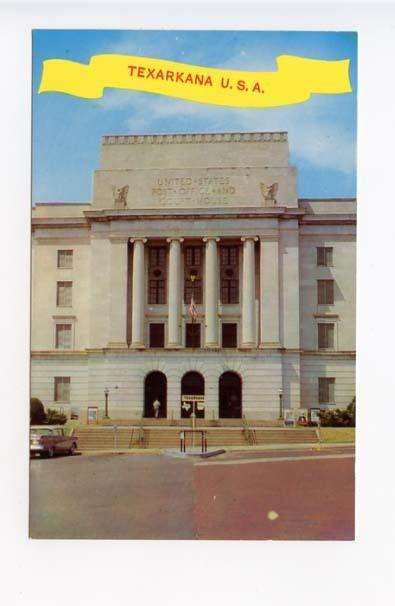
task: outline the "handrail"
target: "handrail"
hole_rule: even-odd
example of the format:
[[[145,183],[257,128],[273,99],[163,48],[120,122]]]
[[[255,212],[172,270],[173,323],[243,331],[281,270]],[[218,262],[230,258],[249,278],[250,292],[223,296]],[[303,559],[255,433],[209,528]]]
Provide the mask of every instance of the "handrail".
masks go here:
[[[246,418],[244,414],[243,413],[242,418],[243,426],[247,441],[249,445],[255,445],[256,443],[256,436],[255,431],[250,428]]]
[[[315,429],[318,440],[318,448],[320,449],[322,443],[322,439],[320,431],[320,424],[317,424],[316,428]]]
[[[145,444],[145,440],[143,422],[143,418],[142,416],[140,420],[139,431],[138,442],[140,447],[144,448]]]

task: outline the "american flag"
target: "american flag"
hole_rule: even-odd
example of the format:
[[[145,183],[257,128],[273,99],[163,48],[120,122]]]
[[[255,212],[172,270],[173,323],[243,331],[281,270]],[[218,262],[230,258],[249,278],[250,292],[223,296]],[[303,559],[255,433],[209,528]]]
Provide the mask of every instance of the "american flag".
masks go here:
[[[189,312],[193,323],[197,318],[197,309],[194,300],[193,296],[191,296],[191,299],[189,308]]]

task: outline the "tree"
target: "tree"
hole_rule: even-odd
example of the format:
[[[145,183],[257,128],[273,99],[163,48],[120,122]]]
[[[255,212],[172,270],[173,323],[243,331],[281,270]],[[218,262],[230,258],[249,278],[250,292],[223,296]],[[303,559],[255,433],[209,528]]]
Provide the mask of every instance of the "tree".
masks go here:
[[[58,425],[62,425],[66,423],[67,421],[67,416],[64,414],[56,410],[52,409],[48,409],[47,412],[47,421],[49,424]]]
[[[47,416],[45,412],[44,406],[40,399],[35,397],[30,398],[30,425],[39,425],[47,423]]]

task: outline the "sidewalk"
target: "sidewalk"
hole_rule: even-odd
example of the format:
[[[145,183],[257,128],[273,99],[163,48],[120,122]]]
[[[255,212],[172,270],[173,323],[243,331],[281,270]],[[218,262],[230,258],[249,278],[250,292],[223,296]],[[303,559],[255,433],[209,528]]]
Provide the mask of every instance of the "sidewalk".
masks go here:
[[[345,443],[323,443],[319,444],[315,443],[293,444],[278,444],[247,446],[243,446],[223,447],[226,453],[231,452],[247,452],[274,451],[279,450],[283,451],[304,450],[309,449],[318,451],[322,449],[331,448],[355,448],[355,444],[347,442]],[[131,454],[136,455],[158,455],[167,453],[171,454],[178,453],[188,456],[188,454],[195,455],[200,454],[200,449],[185,453],[181,453],[179,448],[152,449],[148,448],[133,448],[129,449],[88,450],[80,451],[82,455],[86,456],[115,455]],[[220,447],[214,447],[211,451],[219,450]]]

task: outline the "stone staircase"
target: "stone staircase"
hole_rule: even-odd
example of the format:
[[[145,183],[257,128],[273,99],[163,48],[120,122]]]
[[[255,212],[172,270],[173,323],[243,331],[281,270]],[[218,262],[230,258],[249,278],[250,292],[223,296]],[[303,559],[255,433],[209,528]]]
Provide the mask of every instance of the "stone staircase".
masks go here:
[[[143,418],[144,427],[191,427],[191,421],[187,419],[151,418]],[[241,427],[241,419],[197,419],[197,428],[224,427]],[[141,419],[136,418],[134,419],[111,419],[101,420],[98,424],[102,427],[117,425],[121,427],[138,427],[141,423]],[[254,427],[272,428],[276,427],[283,428],[283,422],[279,420],[248,420],[249,424]]]
[[[139,429],[135,427],[119,427],[115,433],[112,427],[88,427],[75,429],[75,433],[78,437],[78,447],[80,451],[93,450],[111,450],[115,449],[126,450],[132,448],[137,448],[140,446],[139,439]]]
[[[180,449],[180,427],[158,426],[154,427],[144,424],[144,430],[142,434],[139,426],[117,426],[115,432],[112,426],[105,426],[85,427],[76,429],[75,433],[78,437],[79,450],[83,451],[126,450],[133,448],[172,449]],[[313,428],[257,428],[254,422],[247,433],[242,427],[229,427],[207,428],[207,448],[270,445],[314,444],[318,442],[317,431]],[[200,434],[195,434],[195,446],[199,447],[201,443]],[[192,445],[192,435],[187,433],[187,449]],[[139,438],[144,435],[143,441]],[[202,427],[200,422],[198,428]]]

